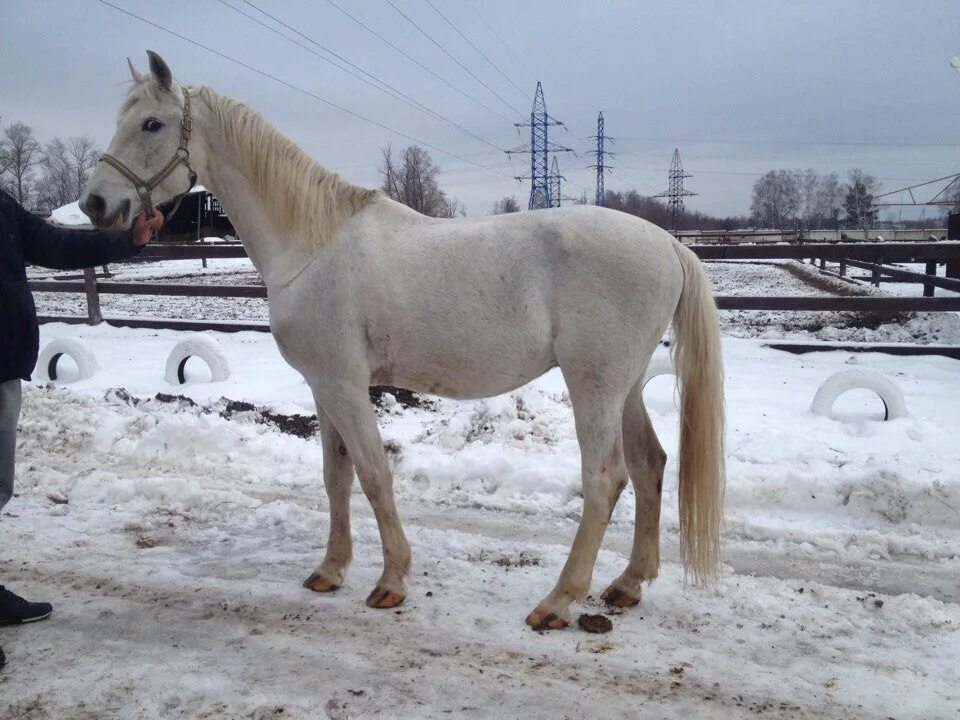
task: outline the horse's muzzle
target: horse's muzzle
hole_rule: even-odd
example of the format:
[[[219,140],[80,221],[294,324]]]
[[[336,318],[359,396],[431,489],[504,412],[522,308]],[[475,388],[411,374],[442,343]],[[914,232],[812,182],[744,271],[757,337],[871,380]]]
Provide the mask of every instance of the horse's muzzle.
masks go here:
[[[106,216],[106,202],[103,197],[94,193],[89,193],[79,204],[79,208],[90,220],[93,225],[100,229],[112,229],[116,230],[123,229],[129,224],[129,219],[131,204],[129,198],[121,201],[114,212]]]

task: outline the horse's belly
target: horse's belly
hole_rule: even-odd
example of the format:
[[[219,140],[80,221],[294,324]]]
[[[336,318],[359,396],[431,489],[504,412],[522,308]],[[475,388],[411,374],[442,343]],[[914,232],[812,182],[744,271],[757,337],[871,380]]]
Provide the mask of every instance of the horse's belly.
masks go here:
[[[400,371],[384,377],[373,376],[374,384],[390,384],[418,392],[456,399],[474,399],[495,396],[514,390],[534,380],[556,364],[552,362],[543,362],[536,365],[530,364],[523,368],[491,366],[486,373],[473,371],[462,368],[436,367],[423,367],[407,372]]]
[[[487,397],[508,392],[531,381],[556,365],[548,327],[540,327],[535,323],[513,328],[487,323],[476,327],[473,332],[465,332],[463,327],[452,328],[436,327],[427,332],[401,336],[394,331],[386,348],[372,365],[373,369],[372,384],[390,384],[425,393],[460,399]]]

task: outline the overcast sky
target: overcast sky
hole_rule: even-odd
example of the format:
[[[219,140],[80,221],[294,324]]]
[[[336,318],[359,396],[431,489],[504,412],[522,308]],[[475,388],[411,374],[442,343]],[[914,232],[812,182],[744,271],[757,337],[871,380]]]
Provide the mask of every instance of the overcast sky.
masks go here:
[[[385,95],[215,0],[110,0],[117,5],[397,131],[461,157],[430,151],[442,169],[442,185],[474,215],[485,214],[497,198],[514,194],[525,206],[530,185],[512,180],[530,166],[526,155],[510,161],[498,148],[512,148],[530,139],[512,124],[528,117],[536,81],[543,82],[548,111],[569,129],[552,128],[552,138],[578,152],[559,156],[567,195],[595,194],[589,151],[599,109],[605,112],[607,134],[617,138],[608,189],[665,190],[672,148],[679,147],[693,192],[687,206],[717,215],[746,213],[754,178],[773,167],[798,167],[841,172],[859,166],[881,178],[886,190],[960,171],[960,78],[946,59],[960,53],[960,6],[956,0],[930,1],[732,2],[389,0],[427,34],[423,34],[385,0],[252,1],[311,40],[278,26],[242,0],[224,0],[319,52],[313,40],[463,128],[457,129]],[[41,140],[87,133],[105,146],[128,78],[126,55],[144,70],[146,47],[159,52],[184,84],[204,84],[252,105],[323,164],[359,184],[375,187],[381,146],[403,146],[410,141],[131,18],[95,0],[0,2],[0,115],[4,124],[19,120],[34,126]],[[337,10],[334,2],[445,80],[437,79]],[[463,39],[430,2],[502,71],[503,75]]]

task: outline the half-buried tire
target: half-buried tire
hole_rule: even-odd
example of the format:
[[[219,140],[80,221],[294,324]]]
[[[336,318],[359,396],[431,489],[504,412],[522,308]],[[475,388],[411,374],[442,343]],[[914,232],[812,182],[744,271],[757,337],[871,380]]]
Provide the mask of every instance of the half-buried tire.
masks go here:
[[[86,379],[97,373],[100,368],[91,348],[84,340],[74,337],[67,338],[57,338],[50,341],[39,354],[37,365],[37,372],[39,379],[47,381],[54,381],[58,380],[57,366],[60,359],[64,354],[72,358],[78,369],[78,380]]]
[[[167,359],[165,370],[165,378],[170,384],[179,385],[186,383],[185,367],[188,360],[192,357],[197,357],[203,360],[210,368],[212,382],[218,382],[226,380],[230,373],[227,361],[215,340],[207,336],[199,334],[194,334],[178,342],[173,349]]]
[[[663,375],[675,375],[676,373],[673,364],[669,358],[661,357],[654,357],[649,364],[643,378],[643,384],[644,388],[653,378]]]
[[[839,396],[851,389],[868,389],[876,393],[885,405],[885,421],[906,416],[907,411],[903,394],[897,386],[887,378],[874,373],[856,370],[838,372],[827,379],[817,391],[811,407],[813,413],[831,418],[833,405]]]

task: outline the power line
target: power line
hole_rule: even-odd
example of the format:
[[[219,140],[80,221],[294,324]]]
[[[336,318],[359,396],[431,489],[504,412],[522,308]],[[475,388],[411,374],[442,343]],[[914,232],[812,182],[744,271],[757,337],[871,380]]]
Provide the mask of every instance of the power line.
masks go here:
[[[490,107],[468,93],[464,91],[407,53],[388,39],[358,19],[332,0],[326,0],[329,4],[352,21],[382,41],[394,50],[399,53],[422,69],[477,105],[496,115],[505,121],[510,122],[510,119],[498,111]]]
[[[466,3],[488,29],[498,40],[501,44],[516,60],[522,64],[525,62],[502,37],[487,21],[472,2],[470,0],[466,0]]]
[[[707,174],[726,175],[735,175],[756,177],[760,177],[766,174],[766,172],[717,171],[715,170],[698,170],[691,171],[699,175]],[[663,168],[637,168],[618,165],[617,170],[627,170],[637,172],[662,174]],[[910,182],[920,180],[919,178],[881,177],[877,177],[878,180],[891,181],[905,181]]]
[[[388,126],[300,87],[286,81],[261,69],[234,58],[177,32],[167,28],[105,0],[97,0],[102,4],[168,34],[209,52],[215,55],[309,97],[337,110],[403,138],[432,150],[475,166],[508,177],[512,177],[507,173],[481,164],[473,161],[464,156],[448,151]]]
[[[242,15],[255,23],[340,69],[353,77],[424,114],[441,121],[495,149],[503,150],[498,146],[443,115],[433,110],[422,103],[353,63],[344,57],[326,47],[248,0],[241,0],[262,14],[321,49],[362,74],[362,76],[357,74],[261,21],[257,18],[230,4],[223,0],[217,0],[224,6]]]
[[[824,158],[787,158],[780,156],[750,156],[728,155],[698,154],[691,154],[686,157],[707,160],[761,161],[807,163],[815,164],[820,163],[883,163],[897,165],[958,164],[958,160],[897,160],[878,158],[840,158],[836,157]],[[622,151],[618,154],[641,156],[649,158],[666,158],[672,156],[666,155],[654,154],[633,150]]]
[[[803,140],[755,140],[733,139],[681,138],[630,136],[621,136],[620,139],[648,142],[660,142],[672,144],[679,143],[724,144],[769,145],[799,145],[832,146],[924,147],[935,148],[957,148],[959,143],[896,143],[873,141],[843,142],[837,141]]]
[[[384,0],[388,4],[410,24],[414,27],[459,66],[484,87],[508,107],[517,115],[522,115],[522,113],[485,83],[459,60],[448,51],[441,45],[428,33],[394,4],[391,0]]]
[[[520,92],[527,99],[531,99],[529,95],[509,77],[503,71],[499,66],[495,63],[456,26],[443,13],[431,0],[425,0],[425,2],[464,40],[494,68],[497,72]]]

